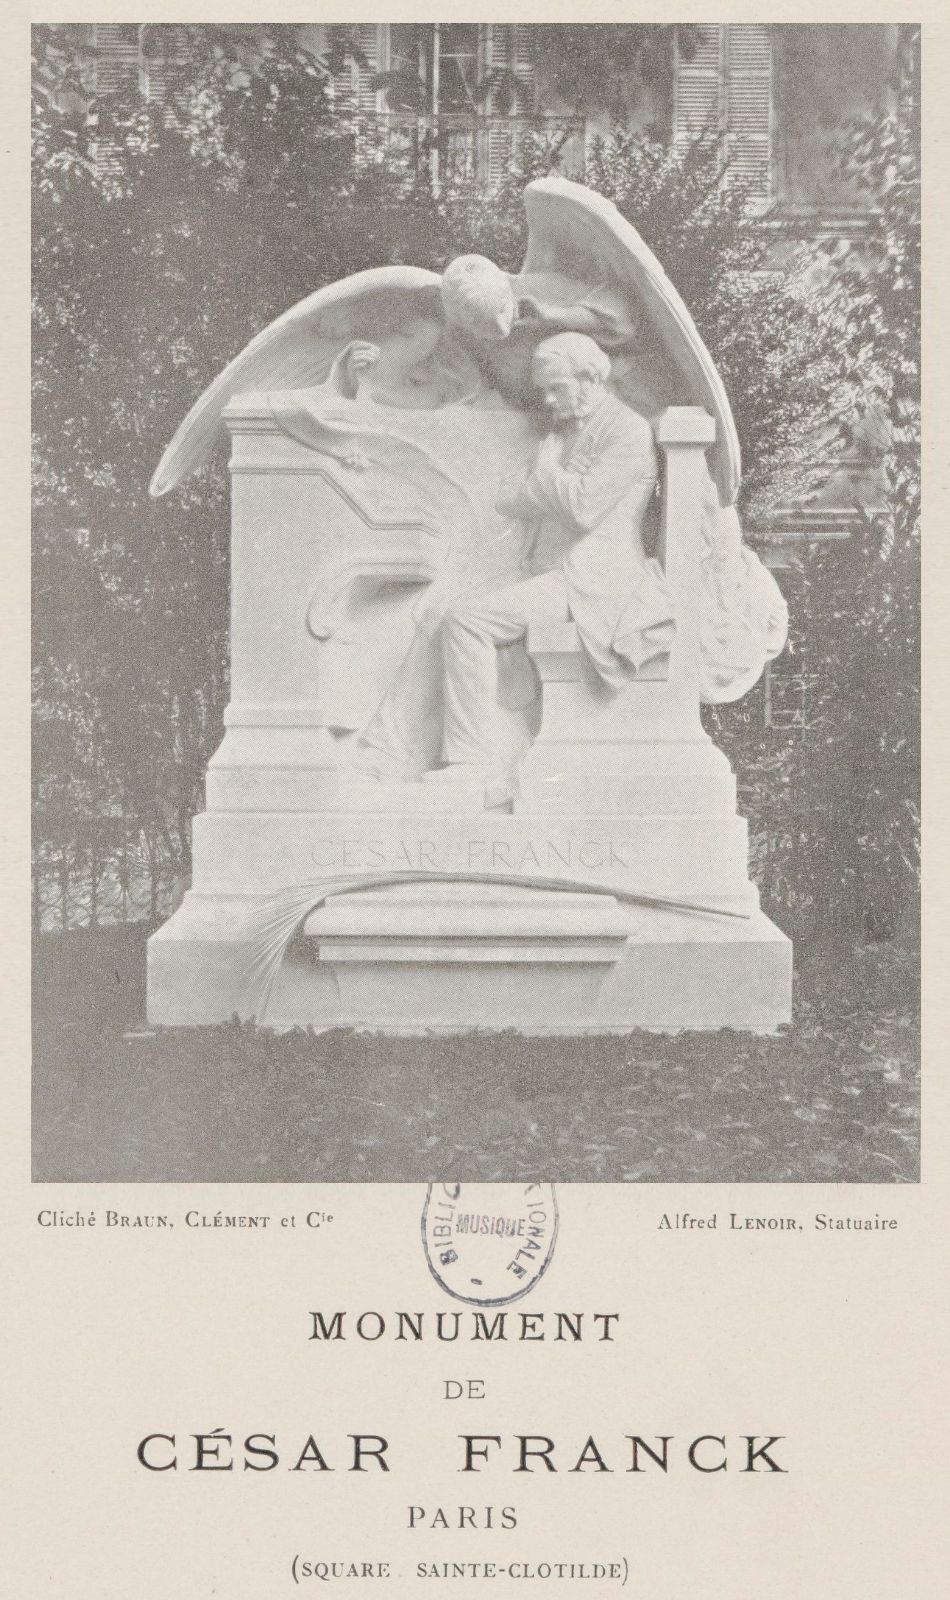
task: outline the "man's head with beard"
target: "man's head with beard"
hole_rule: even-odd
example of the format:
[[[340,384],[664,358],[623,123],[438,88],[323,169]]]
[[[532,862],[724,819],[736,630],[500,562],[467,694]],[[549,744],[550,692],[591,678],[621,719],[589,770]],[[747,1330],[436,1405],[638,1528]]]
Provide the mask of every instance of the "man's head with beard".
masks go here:
[[[603,394],[611,369],[610,359],[591,337],[581,333],[569,332],[556,335],[542,341],[535,349],[532,360],[532,380],[545,408],[556,425],[565,425],[582,421],[591,414]]]

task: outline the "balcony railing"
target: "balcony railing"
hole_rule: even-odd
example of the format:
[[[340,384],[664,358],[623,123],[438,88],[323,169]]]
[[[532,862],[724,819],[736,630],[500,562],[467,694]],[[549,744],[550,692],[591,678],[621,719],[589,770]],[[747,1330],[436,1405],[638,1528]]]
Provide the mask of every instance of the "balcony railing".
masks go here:
[[[475,180],[500,183],[509,169],[520,166],[526,140],[536,144],[540,150],[554,156],[566,171],[581,170],[584,158],[585,118],[557,115],[513,115],[453,113],[419,114],[400,112],[378,112],[365,117],[366,132],[377,137],[390,155],[402,155],[415,170],[428,170],[440,184]]]

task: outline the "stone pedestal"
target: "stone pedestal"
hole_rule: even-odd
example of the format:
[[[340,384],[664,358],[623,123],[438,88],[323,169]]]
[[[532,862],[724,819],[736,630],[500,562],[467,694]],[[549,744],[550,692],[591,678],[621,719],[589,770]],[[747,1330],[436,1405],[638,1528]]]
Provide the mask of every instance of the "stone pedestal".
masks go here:
[[[520,767],[517,795],[508,811],[487,810],[477,784],[375,783],[348,768],[351,740],[333,724],[326,701],[355,701],[352,724],[381,691],[410,639],[412,586],[432,578],[432,534],[418,529],[418,558],[392,579],[400,590],[365,594],[330,644],[304,625],[312,595],[328,587],[333,550],[380,540],[349,489],[322,458],[277,434],[259,403],[246,396],[228,414],[233,436],[232,697],[224,742],[209,766],[206,810],[194,820],[192,887],[178,911],[149,941],[149,1020],[159,1024],[196,1024],[261,1014],[265,953],[292,931],[267,997],[264,1018],[271,1025],[357,1026],[403,1031],[519,1028],[535,1034],[730,1027],[768,1032],[791,1018],[791,943],[762,913],[748,873],[746,824],[736,813],[735,781],[727,761],[702,728],[699,703],[697,606],[701,496],[713,421],[693,408],[665,412],[657,427],[666,462],[661,558],[677,597],[678,625],[672,652],[616,696],[595,680],[571,624],[532,629],[526,643],[543,683],[542,726]]]

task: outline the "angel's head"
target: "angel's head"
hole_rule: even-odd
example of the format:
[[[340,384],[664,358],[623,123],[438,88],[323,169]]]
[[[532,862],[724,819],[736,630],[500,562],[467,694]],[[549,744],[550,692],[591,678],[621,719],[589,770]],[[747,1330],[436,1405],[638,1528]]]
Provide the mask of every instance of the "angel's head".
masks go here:
[[[532,361],[532,381],[556,424],[581,420],[590,414],[601,395],[611,371],[610,359],[591,337],[585,334],[570,332],[556,335],[542,341],[535,349]]]
[[[475,254],[462,256],[450,262],[443,273],[441,291],[443,308],[449,324],[462,328],[480,340],[498,341],[508,338],[517,314],[517,301],[508,276],[488,258]]]

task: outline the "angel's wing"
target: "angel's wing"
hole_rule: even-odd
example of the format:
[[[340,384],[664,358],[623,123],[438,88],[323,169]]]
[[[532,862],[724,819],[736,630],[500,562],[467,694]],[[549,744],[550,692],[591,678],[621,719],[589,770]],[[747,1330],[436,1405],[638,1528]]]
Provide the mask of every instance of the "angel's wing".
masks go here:
[[[363,271],[319,290],[292,307],[262,331],[235,357],[198,399],[172,438],[152,479],[149,491],[155,498],[165,494],[205,462],[224,431],[222,412],[229,401],[239,393],[312,387],[326,380],[335,357],[352,339],[361,338],[384,344],[387,338],[421,319],[441,320],[438,290],[440,277],[424,269],[407,266],[389,266]]]
[[[722,504],[731,505],[737,496],[741,474],[740,448],[729,400],[715,366],[682,299],[651,250],[610,201],[580,185],[556,176],[530,182],[524,193],[530,235],[523,274],[558,272],[595,286],[606,282],[633,298],[636,308],[649,317],[653,342],[675,369],[685,387],[679,402],[705,406],[715,418],[718,433],[711,466]]]

